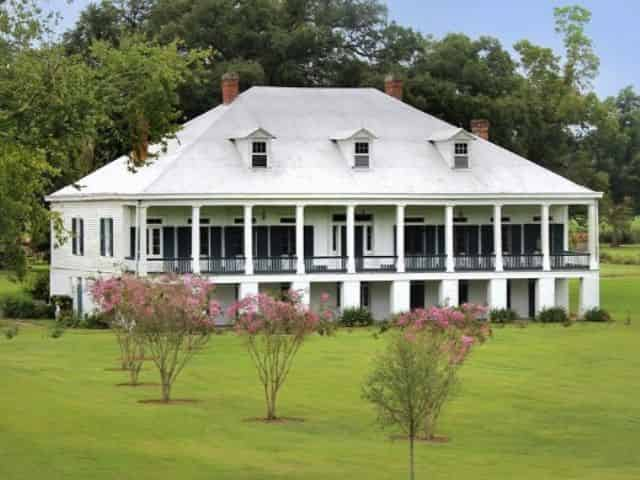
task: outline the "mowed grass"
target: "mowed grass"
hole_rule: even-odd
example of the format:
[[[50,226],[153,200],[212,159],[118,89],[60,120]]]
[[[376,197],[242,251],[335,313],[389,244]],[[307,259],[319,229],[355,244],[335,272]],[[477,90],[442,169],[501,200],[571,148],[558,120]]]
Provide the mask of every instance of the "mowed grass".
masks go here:
[[[200,403],[164,406],[139,404],[140,399],[159,398],[158,387],[116,387],[126,378],[123,373],[104,370],[117,365],[117,345],[109,332],[69,331],[57,341],[45,336],[42,328],[26,324],[14,340],[0,339],[0,479],[332,479],[406,479],[407,445],[377,427],[373,410],[360,397],[360,388],[375,352],[384,346],[384,337],[375,339],[372,331],[341,332],[334,338],[314,337],[303,347],[279,402],[280,414],[305,421],[270,425],[246,420],[265,413],[257,377],[239,338],[230,333],[215,337],[177,381],[174,397],[198,399]],[[439,433],[451,438],[447,444],[420,444],[417,449],[418,479],[640,479],[640,395],[638,341],[640,337],[640,268],[617,266],[603,268],[602,304],[616,315],[615,325],[579,324],[567,328],[555,325],[497,328],[493,339],[475,350],[462,370],[462,385],[444,414]],[[157,373],[150,363],[142,372],[142,382],[157,382]],[[631,316],[631,325],[625,325],[627,311]]]

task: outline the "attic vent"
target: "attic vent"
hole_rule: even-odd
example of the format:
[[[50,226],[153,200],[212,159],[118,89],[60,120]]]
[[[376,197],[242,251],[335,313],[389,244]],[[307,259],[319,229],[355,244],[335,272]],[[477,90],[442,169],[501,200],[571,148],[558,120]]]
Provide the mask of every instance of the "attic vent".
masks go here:
[[[252,141],[252,168],[267,168],[267,146],[266,141]]]
[[[369,142],[355,142],[355,146],[354,165],[357,168],[368,168],[370,164],[369,146]]]
[[[459,142],[454,144],[454,169],[468,169],[469,165],[468,144],[463,142]]]

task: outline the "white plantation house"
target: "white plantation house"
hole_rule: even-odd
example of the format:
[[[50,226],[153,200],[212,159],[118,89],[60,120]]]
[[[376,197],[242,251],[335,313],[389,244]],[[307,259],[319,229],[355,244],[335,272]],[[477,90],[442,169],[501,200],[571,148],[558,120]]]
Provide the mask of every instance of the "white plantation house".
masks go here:
[[[330,293],[338,308],[365,306],[380,320],[394,313],[431,304],[483,303],[493,307],[510,307],[526,318],[547,306],[568,306],[570,279],[580,279],[580,309],[590,308],[599,304],[598,200],[601,196],[488,141],[489,123],[483,119],[472,122],[471,134],[402,103],[402,82],[388,77],[385,93],[369,88],[288,88],[254,87],[238,95],[238,76],[228,75],[223,79],[223,104],[186,123],[164,153],[157,150],[149,165],[130,172],[127,158],[120,158],[47,198],[60,213],[73,238],[51,252],[51,294],[73,296],[75,309],[85,312],[93,308],[87,286],[93,277],[128,272],[152,276],[165,272],[201,274],[217,284],[218,297],[224,305],[251,293],[288,288],[304,291],[304,301],[315,304],[323,292]],[[587,252],[568,251],[568,206],[587,206],[589,229]]]

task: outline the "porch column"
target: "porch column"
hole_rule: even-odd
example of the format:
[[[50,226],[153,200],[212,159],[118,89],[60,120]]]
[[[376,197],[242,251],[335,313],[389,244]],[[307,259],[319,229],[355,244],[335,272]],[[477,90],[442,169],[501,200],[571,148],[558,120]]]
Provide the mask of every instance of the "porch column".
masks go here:
[[[346,209],[346,218],[347,240],[347,273],[355,273],[356,269],[355,254],[355,205],[348,205]]]
[[[445,243],[446,265],[446,272],[454,272],[454,253],[453,244],[454,240],[453,227],[453,221],[454,209],[453,205],[445,205]]]
[[[405,241],[405,229],[404,225],[405,205],[399,204],[396,208],[396,256],[397,254],[396,264],[397,272],[401,273],[405,272],[405,251],[404,247]]]
[[[253,264],[253,248],[252,244],[253,236],[253,224],[252,205],[244,205],[244,247],[245,269],[245,274],[252,275],[254,271]]]
[[[599,268],[598,241],[598,232],[599,228],[598,223],[598,208],[597,199],[588,205],[588,247],[590,262],[590,270],[596,270]]]
[[[579,296],[580,294],[579,304],[580,314],[582,314],[586,311],[599,306],[600,302],[599,281],[599,274],[597,273],[589,273],[580,279],[580,287]]]
[[[191,239],[192,273],[197,275],[200,274],[200,206],[192,206],[191,225]]]
[[[296,205],[296,245],[297,267],[297,274],[305,274],[304,231],[304,205]]]
[[[438,292],[438,302],[439,306],[450,306],[454,307],[459,305],[459,281],[456,279],[445,279],[440,281]]]
[[[543,257],[543,270],[547,271],[551,270],[550,254],[549,235],[549,205],[544,203],[541,207],[541,245]]]
[[[342,282],[342,309],[351,308],[360,308],[360,282],[356,280],[350,280]]]
[[[503,270],[503,263],[502,240],[502,227],[501,223],[502,215],[502,205],[497,203],[494,207],[494,225],[493,223],[494,231],[494,241],[495,263],[495,270],[499,272]]]
[[[487,303],[491,309],[500,309],[507,308],[508,301],[507,296],[508,291],[507,284],[507,279],[501,278],[496,278],[489,280],[488,291],[488,296]]]
[[[306,281],[296,281],[291,283],[291,289],[299,294],[300,294],[300,302],[307,307],[310,306],[310,282]]]
[[[138,216],[137,214],[138,219],[136,233],[136,243],[138,247],[137,252],[137,270],[139,276],[147,276],[147,227],[146,229],[147,221],[147,207],[145,206],[138,205],[137,210]]]
[[[555,306],[555,279],[551,277],[541,277],[536,280],[535,296],[535,311],[536,315],[543,309],[551,308]]]
[[[392,315],[410,311],[411,307],[410,302],[410,280],[394,280],[391,284],[391,296],[390,300],[391,306],[390,310]]]
[[[569,207],[570,206],[566,205],[562,207],[562,214],[563,236],[563,251],[568,251],[570,247],[569,244]]]

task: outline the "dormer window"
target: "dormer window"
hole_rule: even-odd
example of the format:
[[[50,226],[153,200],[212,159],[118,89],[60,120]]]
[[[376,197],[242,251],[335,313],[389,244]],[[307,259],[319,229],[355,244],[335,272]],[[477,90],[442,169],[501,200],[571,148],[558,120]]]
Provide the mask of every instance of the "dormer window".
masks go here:
[[[263,140],[258,141],[252,141],[251,160],[252,164],[252,168],[266,168],[268,165],[267,142]]]
[[[468,143],[464,142],[456,142],[454,145],[454,169],[469,169],[469,164]]]
[[[355,168],[369,168],[370,164],[370,146],[369,142],[363,141],[355,141],[354,164]]]

